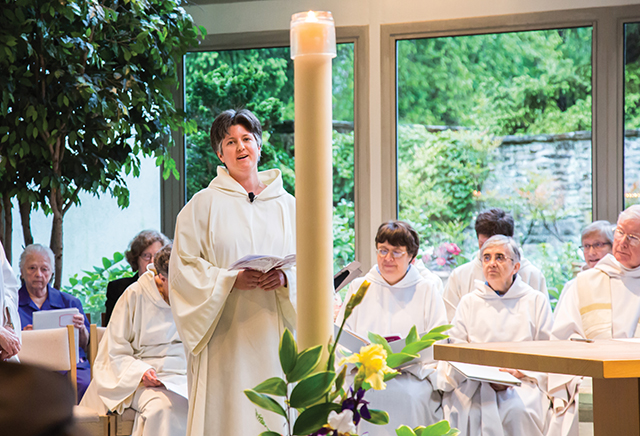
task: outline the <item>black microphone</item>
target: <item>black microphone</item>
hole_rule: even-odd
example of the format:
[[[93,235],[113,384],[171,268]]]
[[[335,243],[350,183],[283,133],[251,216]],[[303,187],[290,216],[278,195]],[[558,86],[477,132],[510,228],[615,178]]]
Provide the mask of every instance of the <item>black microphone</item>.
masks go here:
[[[249,191],[248,196],[250,203],[253,203],[256,197],[254,193]]]

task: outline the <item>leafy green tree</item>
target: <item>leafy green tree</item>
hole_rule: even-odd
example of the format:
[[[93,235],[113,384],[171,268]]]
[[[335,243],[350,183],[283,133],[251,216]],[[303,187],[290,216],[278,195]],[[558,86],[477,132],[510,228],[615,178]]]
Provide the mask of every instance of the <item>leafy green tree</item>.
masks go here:
[[[591,28],[564,29],[467,36],[432,38],[401,41],[398,45],[398,109],[400,123],[473,127],[499,135],[517,134],[556,133],[591,129]]]
[[[189,133],[194,127],[174,105],[172,91],[177,84],[177,65],[183,54],[197,43],[198,31],[178,0],[114,1],[79,0],[3,0],[0,18],[0,153],[2,157],[2,185],[25,175],[18,186],[20,199],[32,202],[54,215],[50,245],[56,256],[56,286],[60,286],[62,263],[62,235],[64,215],[72,205],[79,203],[79,193],[83,191],[98,194],[108,192],[115,197],[122,208],[128,205],[129,197],[124,174],[139,175],[140,155],[157,157],[156,164],[164,164],[164,176],[178,175],[174,162],[167,153],[167,144],[171,142],[171,131],[183,128]],[[24,189],[40,192],[45,197],[32,198]]]

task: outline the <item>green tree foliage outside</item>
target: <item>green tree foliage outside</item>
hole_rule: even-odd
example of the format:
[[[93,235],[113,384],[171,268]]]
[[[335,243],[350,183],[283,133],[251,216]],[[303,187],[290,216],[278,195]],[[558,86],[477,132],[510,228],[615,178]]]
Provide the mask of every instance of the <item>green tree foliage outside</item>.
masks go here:
[[[246,108],[254,112],[263,123],[263,146],[259,170],[277,168],[282,171],[285,189],[291,193],[295,193],[295,169],[293,135],[294,104],[293,99],[293,65],[288,48],[278,48],[191,53],[186,56],[186,70],[187,114],[198,125],[197,132],[187,136],[187,194],[188,198],[208,185],[215,176],[217,166],[222,165],[210,146],[209,133],[212,122],[219,113],[230,108]],[[344,133],[334,131],[333,137],[334,215],[334,251],[336,255],[335,269],[339,269],[355,258],[354,165],[354,138],[352,129]],[[339,44],[337,57],[333,63],[333,91],[334,120],[353,123],[353,44]]]

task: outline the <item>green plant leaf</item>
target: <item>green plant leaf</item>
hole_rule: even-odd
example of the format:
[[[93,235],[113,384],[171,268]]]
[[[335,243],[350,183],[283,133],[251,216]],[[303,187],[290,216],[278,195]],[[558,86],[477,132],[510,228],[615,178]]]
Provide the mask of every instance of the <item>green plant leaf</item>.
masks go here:
[[[302,379],[315,370],[320,361],[322,349],[322,346],[318,345],[317,346],[307,349],[298,354],[295,366],[286,376],[289,383],[293,383]]]
[[[327,423],[328,416],[331,411],[339,412],[341,408],[340,404],[332,403],[321,403],[323,404],[318,404],[311,407],[302,412],[296,420],[294,425],[293,432],[294,435],[308,435],[315,432]]]
[[[280,361],[283,372],[288,376],[293,369],[296,365],[297,360],[298,356],[297,345],[293,336],[289,329],[285,329],[280,342],[279,353]]]
[[[419,357],[419,355],[415,354],[409,354],[401,352],[402,353],[393,353],[387,357],[387,365],[392,368],[396,368],[401,365]]]
[[[416,326],[414,325],[413,325],[405,339],[405,344],[410,344],[418,341],[419,339],[417,332]]]
[[[421,436],[455,436],[459,434],[459,430],[450,427],[449,421],[443,420],[429,426],[428,426],[422,430]]]
[[[371,413],[371,418],[369,419],[364,419],[367,421],[373,424],[378,425],[384,425],[388,424],[389,420],[389,416],[387,412],[380,410],[373,409],[369,409],[370,415]]]
[[[266,395],[260,394],[250,389],[244,390],[244,392],[250,401],[256,405],[266,410],[271,411],[280,415],[287,418],[285,411],[281,405],[277,401],[270,397]]]
[[[426,340],[422,339],[418,341],[407,345],[402,349],[402,353],[411,354],[417,354],[421,351],[431,346],[436,340],[431,339]]]
[[[259,436],[282,436],[281,434],[276,432],[270,431],[266,431],[261,433],[260,432]]]
[[[394,354],[386,339],[382,336],[378,334],[372,332],[368,332],[368,337],[371,343],[376,344],[382,345],[385,350],[386,350],[388,356],[389,355]]]
[[[264,394],[269,394],[279,396],[287,396],[287,387],[286,382],[282,379],[278,377],[274,377],[264,381],[252,389],[256,392]]]
[[[307,407],[315,403],[331,389],[336,377],[335,372],[331,371],[327,371],[314,374],[302,380],[296,385],[291,394],[289,402],[290,406],[298,409]]]
[[[430,330],[427,334],[437,333],[441,333],[446,331],[452,328],[453,326],[449,324],[445,325],[444,325],[436,327]]]
[[[402,425],[396,429],[396,435],[399,436],[417,436],[415,432],[409,427],[405,425]]]

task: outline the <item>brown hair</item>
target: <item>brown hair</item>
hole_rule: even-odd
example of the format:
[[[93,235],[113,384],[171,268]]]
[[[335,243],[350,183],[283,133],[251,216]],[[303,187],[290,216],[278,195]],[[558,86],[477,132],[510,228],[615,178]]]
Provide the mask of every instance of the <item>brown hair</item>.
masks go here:
[[[154,230],[143,230],[135,236],[133,240],[130,242],[129,247],[125,252],[125,258],[135,273],[138,269],[138,258],[148,247],[156,242],[159,242],[163,245],[169,244],[170,240],[166,236],[159,232]]]
[[[420,243],[418,233],[406,222],[397,220],[393,220],[381,224],[377,232],[375,239],[376,245],[380,243],[387,243],[394,246],[402,246],[406,247],[408,253],[412,259],[417,255]]]
[[[501,235],[513,237],[514,233],[514,222],[513,217],[502,209],[494,208],[481,212],[476,219],[475,226],[476,235],[484,235],[488,237],[495,235]]]
[[[246,109],[235,110],[231,108],[221,113],[215,118],[210,131],[210,143],[216,155],[222,154],[222,143],[230,128],[235,125],[241,125],[255,137],[258,147],[261,148],[262,144],[262,127],[260,122],[256,116],[250,111]]]
[[[169,243],[161,248],[155,255],[153,261],[154,266],[157,274],[162,274],[166,278],[168,278],[169,261],[172,249],[172,243]]]

